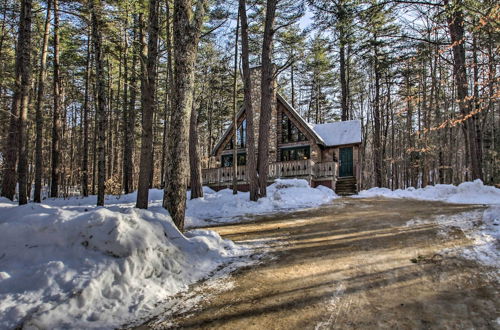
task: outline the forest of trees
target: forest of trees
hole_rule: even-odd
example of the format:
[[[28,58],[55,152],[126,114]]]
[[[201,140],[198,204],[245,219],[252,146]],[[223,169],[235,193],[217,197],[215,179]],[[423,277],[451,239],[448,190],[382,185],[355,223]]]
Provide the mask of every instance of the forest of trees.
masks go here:
[[[274,77],[278,78],[278,90],[311,123],[357,119],[361,120],[363,133],[361,189],[376,186],[394,189],[481,179],[487,184],[500,184],[500,109],[499,96],[500,4],[493,0],[178,0],[46,0],[0,0],[0,133],[1,195],[25,205],[28,201],[40,202],[43,198],[98,194],[97,205],[104,205],[104,195],[137,192],[137,208],[147,208],[149,187],[165,188],[164,204],[178,226],[183,227],[188,179],[191,183],[192,197],[202,196],[200,169],[211,164],[210,152],[243,104],[247,111],[247,145],[254,146],[252,107],[250,101],[250,67],[262,65],[260,130],[257,150],[249,150],[247,164],[252,201],[265,195],[268,148],[269,120]]]

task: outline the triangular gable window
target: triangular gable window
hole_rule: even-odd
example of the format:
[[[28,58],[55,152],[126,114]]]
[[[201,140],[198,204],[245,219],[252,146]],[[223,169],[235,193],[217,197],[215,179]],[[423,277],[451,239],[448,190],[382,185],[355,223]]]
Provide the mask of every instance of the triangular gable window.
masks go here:
[[[282,115],[282,131],[281,142],[284,143],[289,143],[303,141],[307,141],[306,137],[290,119],[284,112]]]
[[[245,118],[239,126],[237,132],[238,149],[247,147],[246,146],[246,120]],[[232,150],[233,148],[234,140],[234,136],[231,135],[231,139],[230,140],[225,146],[224,150]]]

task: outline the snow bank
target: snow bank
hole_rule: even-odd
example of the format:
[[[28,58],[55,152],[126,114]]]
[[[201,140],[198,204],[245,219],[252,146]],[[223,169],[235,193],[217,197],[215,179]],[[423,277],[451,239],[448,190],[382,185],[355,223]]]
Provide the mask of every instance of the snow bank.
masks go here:
[[[107,202],[110,206],[97,208],[89,205],[95,198],[63,200],[52,200],[40,205],[32,204],[18,207],[2,200],[0,204],[0,328],[12,328],[22,324],[44,329],[57,328],[111,328],[152,313],[159,301],[185,289],[188,285],[205,277],[222,264],[247,253],[245,249],[221,237],[214,232],[203,230],[190,231],[184,236],[178,231],[165,210],[159,206],[154,206],[147,210],[134,209],[130,204],[133,196],[128,195],[121,198],[108,197]],[[152,191],[152,197],[159,195]]]
[[[4,197],[0,197],[0,208],[6,207],[15,206],[18,204],[10,200]]]
[[[249,201],[249,193],[240,192],[234,196],[231,189],[225,189],[218,192],[205,192],[204,197],[189,201],[187,207],[187,213],[186,225],[190,227],[200,226],[204,226],[216,223],[223,223],[239,221],[238,217],[295,209],[315,207],[329,202],[338,197],[332,190],[326,187],[322,186],[315,188],[311,188],[306,180],[298,179],[277,179],[274,184],[270,185],[267,189],[267,198],[261,198],[256,202]]]
[[[424,188],[416,189],[412,187],[403,190],[399,189],[394,191],[386,188],[372,188],[368,190],[361,191],[356,197],[360,198],[371,197],[406,198],[434,201],[442,201],[450,203],[465,204],[500,204],[500,189],[490,186],[484,185],[481,180],[476,180],[472,182],[464,182],[457,186],[451,185],[440,184],[433,186],[428,186]]]

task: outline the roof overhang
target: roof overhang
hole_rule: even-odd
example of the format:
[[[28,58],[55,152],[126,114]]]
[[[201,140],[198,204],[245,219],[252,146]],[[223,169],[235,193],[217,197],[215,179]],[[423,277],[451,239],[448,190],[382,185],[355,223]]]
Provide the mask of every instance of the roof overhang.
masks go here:
[[[222,144],[233,129],[234,123],[235,122],[231,122],[231,123],[226,130],[223,135],[213,149],[210,155],[213,156],[214,156],[218,153],[217,152],[222,145]],[[244,107],[241,107],[236,116],[238,122],[241,117],[242,117],[245,111]]]

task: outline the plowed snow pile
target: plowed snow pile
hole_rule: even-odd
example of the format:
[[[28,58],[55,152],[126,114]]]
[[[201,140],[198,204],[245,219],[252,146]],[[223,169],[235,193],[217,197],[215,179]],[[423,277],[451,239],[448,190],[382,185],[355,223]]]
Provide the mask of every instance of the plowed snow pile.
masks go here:
[[[371,197],[406,198],[433,201],[440,201],[459,204],[500,204],[500,189],[490,186],[484,185],[481,180],[476,180],[472,182],[464,182],[457,186],[446,184],[438,184],[434,186],[428,186],[424,188],[416,189],[412,187],[403,190],[399,189],[392,191],[390,189],[377,187],[362,191],[356,196],[360,198]]]
[[[185,289],[191,284],[205,277],[219,266],[235,257],[245,254],[245,249],[236,245],[231,241],[222,239],[213,231],[197,230],[183,235],[178,231],[165,210],[160,207],[153,207],[146,211],[120,205],[103,208],[78,207],[29,204],[21,207],[1,208],[0,218],[0,328],[12,328],[20,324],[36,326],[43,329],[67,327],[78,328],[114,327],[152,312],[157,302]]]

